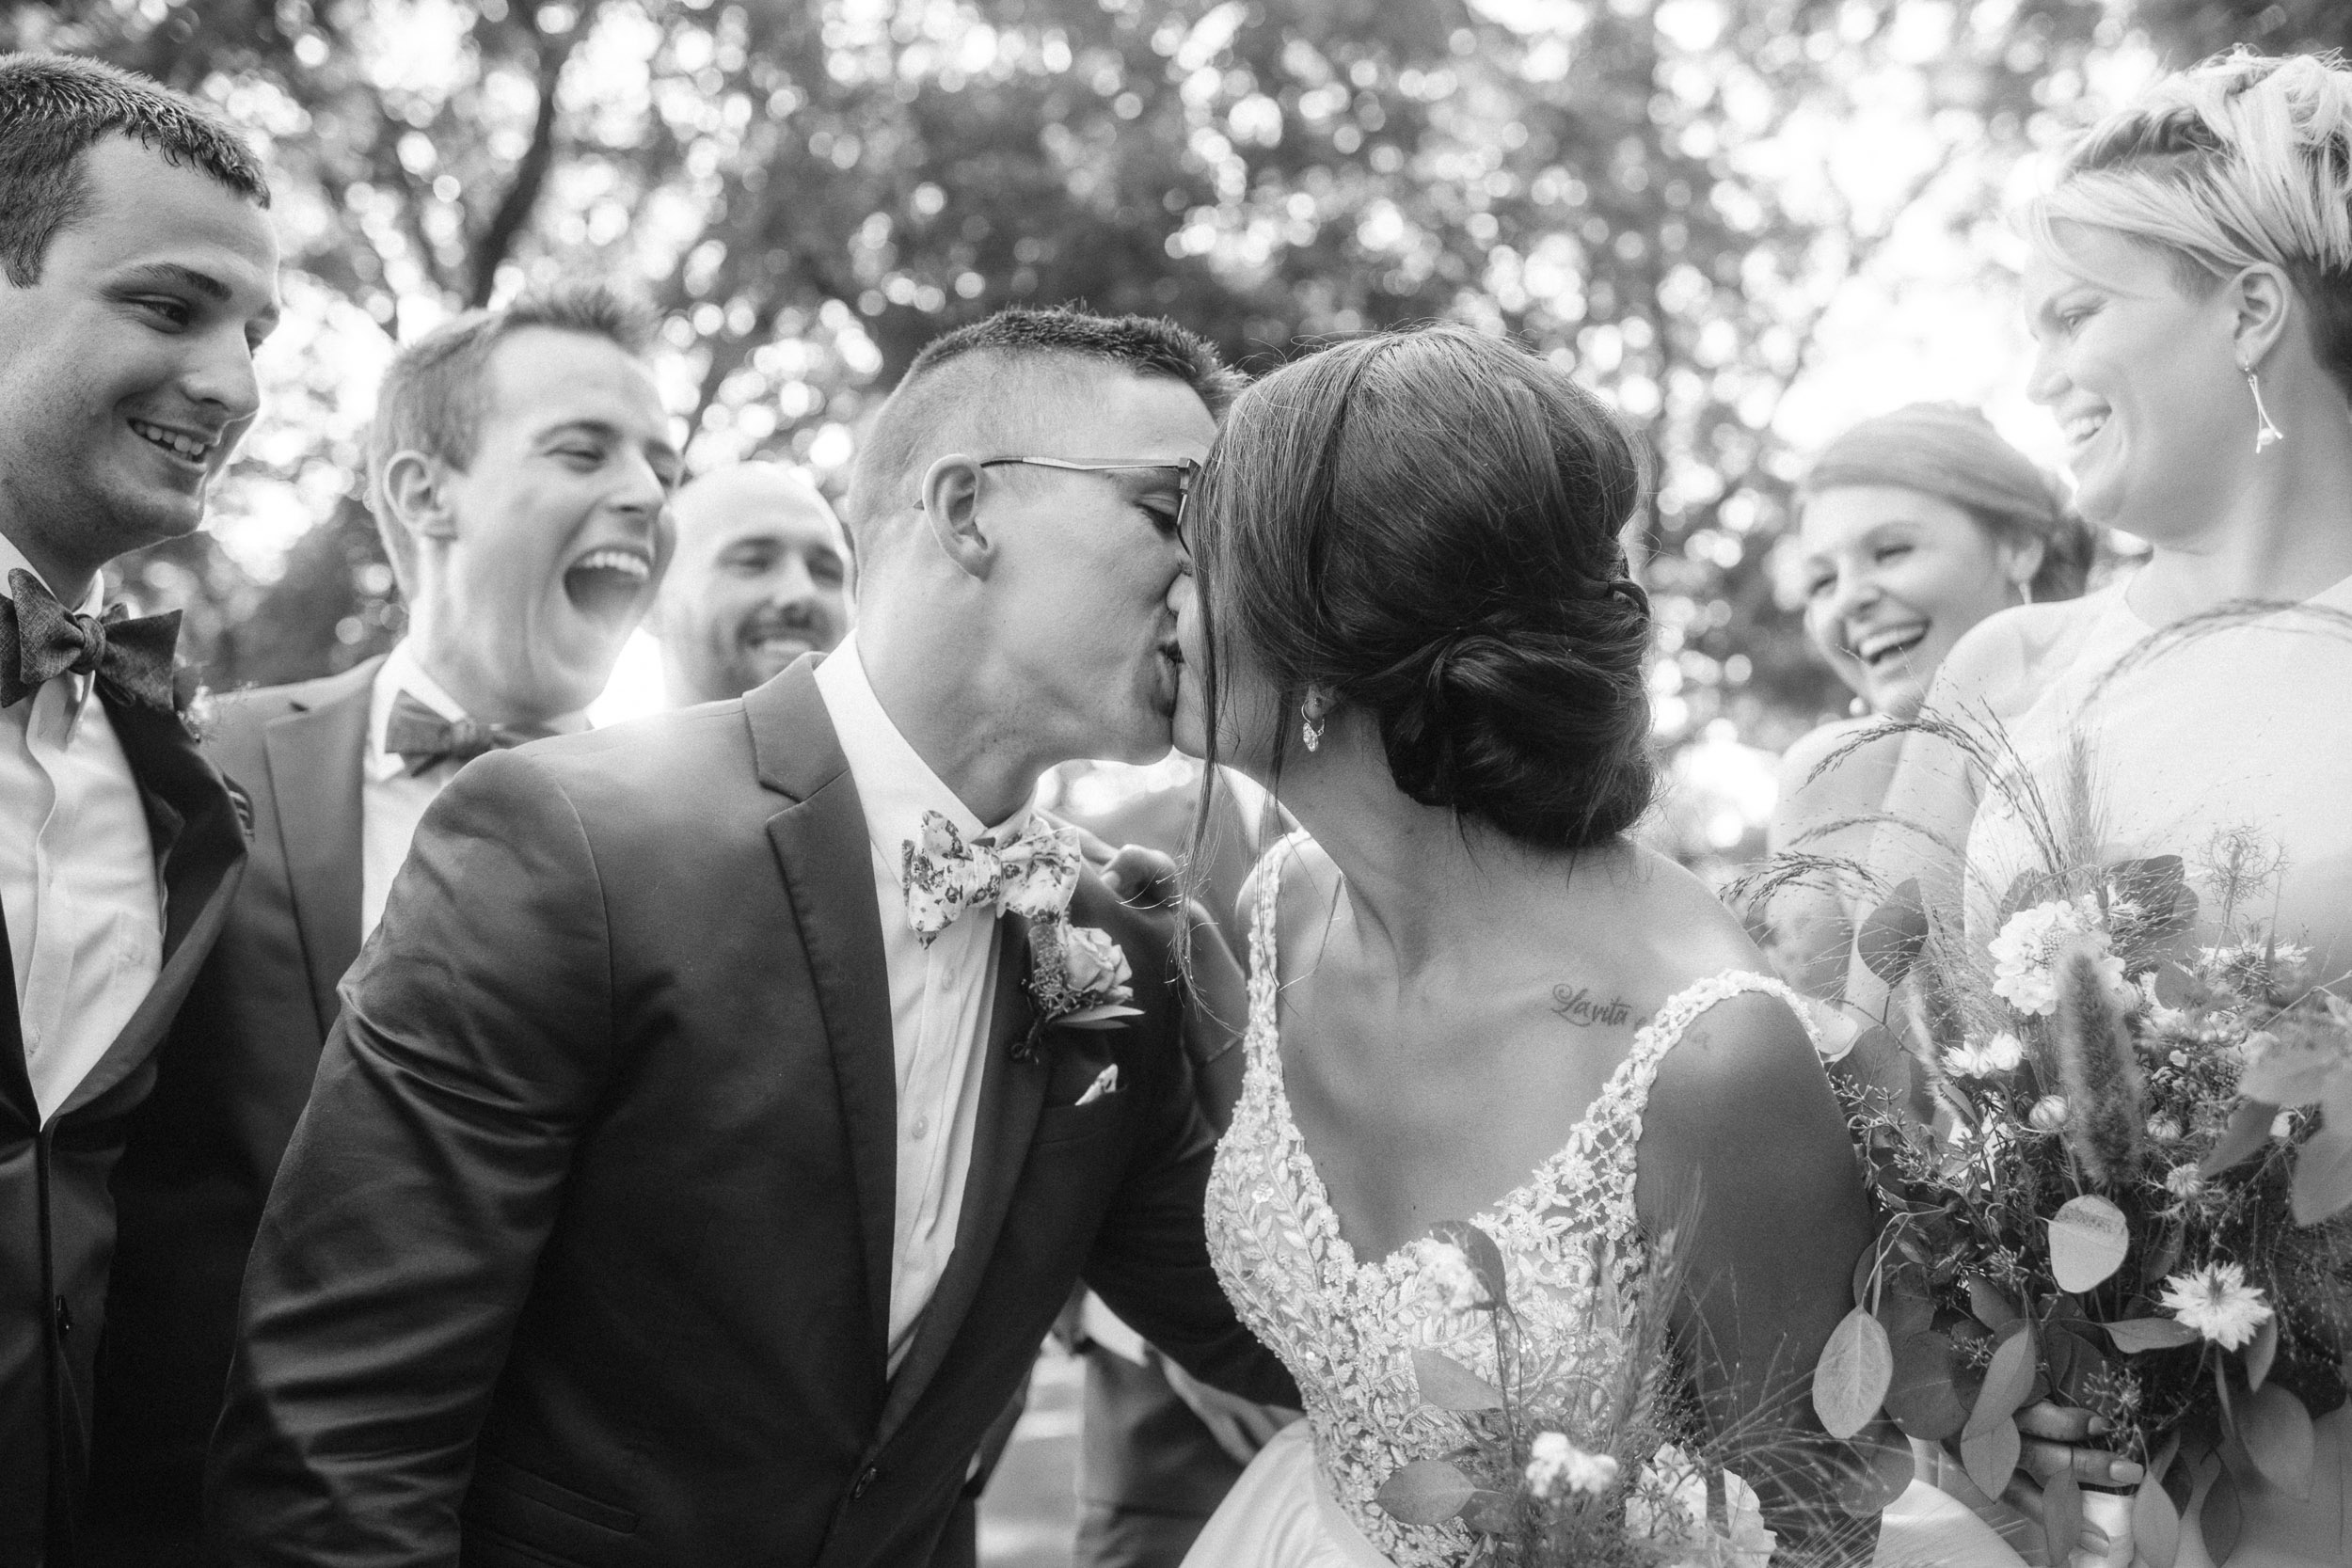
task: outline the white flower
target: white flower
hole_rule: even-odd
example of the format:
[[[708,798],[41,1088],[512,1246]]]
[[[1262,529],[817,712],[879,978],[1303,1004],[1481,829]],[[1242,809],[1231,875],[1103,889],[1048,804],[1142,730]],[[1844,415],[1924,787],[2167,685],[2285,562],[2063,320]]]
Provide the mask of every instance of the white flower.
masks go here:
[[[1629,1533],[1674,1553],[1674,1568],[1768,1568],[1777,1537],[1764,1524],[1760,1501],[1751,1486],[1733,1472],[1723,1472],[1726,1529],[1718,1532],[1708,1519],[1708,1482],[1696,1463],[1677,1446],[1661,1445],[1627,1497],[1626,1518]]]
[[[1981,1043],[1965,1043],[1947,1052],[1944,1060],[1947,1069],[1954,1075],[1979,1078],[2014,1069],[2024,1059],[2024,1044],[2014,1034],[2005,1031]]]
[[[1414,1285],[1415,1295],[1435,1314],[1465,1313],[1488,1306],[1468,1257],[1458,1245],[1425,1237],[1413,1244],[1420,1267]]]
[[[1996,968],[1992,989],[2024,1015],[2048,1015],[2056,1010],[2057,995],[2053,965],[2063,946],[2073,938],[2090,939],[2098,949],[2108,984],[2120,990],[2122,984],[2122,961],[2109,951],[2107,935],[2100,923],[2096,901],[2088,895],[2070,900],[2052,900],[2025,909],[2012,915],[1987,947]]]
[[[2273,1119],[2269,1132],[2271,1138],[2285,1139],[2292,1137],[2294,1112],[2290,1109],[2281,1109]]]
[[[1131,970],[1125,955],[1114,939],[1102,929],[1071,926],[1062,930],[1062,953],[1068,982],[1073,990],[1122,1004],[1131,999]]]
[[[2243,1268],[2234,1263],[2217,1263],[2167,1278],[2159,1302],[2180,1321],[2226,1351],[2234,1351],[2249,1343],[2273,1314],[2260,1289],[2246,1284]]]
[[[1599,1494],[1614,1483],[1619,1468],[1617,1461],[1609,1455],[1589,1453],[1577,1447],[1565,1433],[1548,1431],[1537,1435],[1533,1444],[1531,1459],[1524,1470],[1528,1485],[1538,1497],[1549,1499],[1563,1488],[1576,1493]]]
[[[2035,1131],[2045,1133],[2054,1133],[2063,1129],[2068,1114],[2068,1106],[2064,1097],[2057,1095],[2045,1095],[2036,1101],[2028,1113],[2028,1123]]]

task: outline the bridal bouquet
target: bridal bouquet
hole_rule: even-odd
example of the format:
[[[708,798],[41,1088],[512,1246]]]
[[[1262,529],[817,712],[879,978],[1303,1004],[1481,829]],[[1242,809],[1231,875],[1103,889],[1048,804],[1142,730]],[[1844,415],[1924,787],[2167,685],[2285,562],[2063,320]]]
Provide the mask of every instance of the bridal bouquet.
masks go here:
[[[1422,1402],[1464,1418],[1470,1439],[1449,1454],[1409,1463],[1386,1479],[1375,1501],[1401,1523],[1431,1527],[1458,1519],[1479,1543],[1470,1560],[1529,1568],[1768,1568],[1777,1544],[1754,1489],[1724,1464],[1734,1441],[1703,1442],[1677,1399],[1665,1310],[1675,1292],[1671,1237],[1657,1246],[1631,1301],[1619,1291],[1604,1263],[1585,1323],[1565,1350],[1541,1359],[1530,1348],[1506,1287],[1502,1254],[1488,1234],[1468,1222],[1445,1222],[1421,1243],[1423,1288],[1446,1298],[1450,1309],[1487,1315],[1499,1375],[1492,1381],[1437,1349],[1416,1351],[1414,1369]]]
[[[2352,1362],[2352,1009],[2316,982],[2305,952],[2242,915],[2277,863],[2249,834],[2223,834],[2202,856],[2203,881],[2219,895],[2217,943],[2180,950],[2199,905],[2178,856],[2026,874],[2006,891],[1981,953],[1936,927],[1908,882],[1864,921],[1856,946],[1930,1050],[1923,1076],[1883,1026],[1867,1033],[1842,1076],[1884,1228],[1855,1272],[1855,1310],[1834,1337],[1815,1377],[1816,1406],[1834,1433],[1857,1428],[1883,1405],[1908,1435],[1952,1441],[1975,1484],[1997,1497],[2020,1458],[2019,1409],[2042,1399],[2090,1412],[2107,1446],[2147,1465],[2127,1510],[2132,1545],[2148,1568],[2172,1568],[2192,1458],[2217,1451],[2225,1466],[2201,1513],[2208,1550],[2224,1562],[2240,1528],[2239,1483],[2255,1477],[2297,1497],[2309,1492],[2313,1411],[2344,1403]],[[2074,1537],[2085,1500],[2064,1475],[2046,1489],[2051,1538]]]

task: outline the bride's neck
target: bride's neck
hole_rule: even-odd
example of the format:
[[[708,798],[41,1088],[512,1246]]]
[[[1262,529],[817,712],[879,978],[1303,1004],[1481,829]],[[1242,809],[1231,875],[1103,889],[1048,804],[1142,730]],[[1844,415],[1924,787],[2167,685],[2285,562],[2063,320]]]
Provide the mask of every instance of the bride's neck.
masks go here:
[[[2312,429],[2254,459],[2228,506],[2193,536],[2162,542],[2125,592],[2134,610],[2153,625],[2165,625],[2238,599],[2302,602],[2352,576],[2352,428],[2336,436]]]
[[[1389,968],[1407,975],[1469,941],[1491,944],[1536,888],[1555,901],[1565,885],[1566,855],[1530,847],[1478,821],[1414,801],[1397,789],[1376,747],[1368,757],[1331,759],[1294,788],[1284,787],[1281,800],[1329,858],[1343,878],[1347,908],[1361,939]]]

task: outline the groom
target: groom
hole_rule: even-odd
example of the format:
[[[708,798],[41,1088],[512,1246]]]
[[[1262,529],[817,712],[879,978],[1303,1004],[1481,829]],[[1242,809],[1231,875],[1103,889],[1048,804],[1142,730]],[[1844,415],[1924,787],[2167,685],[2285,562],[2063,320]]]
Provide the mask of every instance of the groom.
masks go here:
[[[878,420],[853,483],[861,628],[820,664],[805,659],[740,700],[480,759],[437,800],[358,968],[256,1242],[209,1485],[215,1528],[234,1563],[922,1564],[940,1537],[985,1431],[1012,1392],[1075,1277],[1194,1372],[1262,1399],[1295,1401],[1287,1379],[1233,1318],[1209,1266],[1200,1225],[1211,1140],[1193,1104],[1168,922],[1122,906],[1026,813],[1036,777],[1065,757],[1155,758],[1167,748],[1177,671],[1170,596],[1184,565],[1176,509],[1232,383],[1203,343],[1166,323],[1010,311],[941,340],[919,356]],[[1053,1022],[1072,1000],[1057,976],[1138,1009],[1097,1029]],[[1038,942],[1006,904],[1049,918],[1066,903],[1075,940]]]

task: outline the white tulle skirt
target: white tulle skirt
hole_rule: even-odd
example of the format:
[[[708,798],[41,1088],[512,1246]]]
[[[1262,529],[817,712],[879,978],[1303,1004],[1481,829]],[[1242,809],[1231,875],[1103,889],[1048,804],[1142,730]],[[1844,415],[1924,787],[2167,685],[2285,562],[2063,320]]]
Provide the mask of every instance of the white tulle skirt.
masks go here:
[[[1316,1466],[1309,1423],[1298,1420],[1279,1433],[1247,1468],[1184,1559],[1184,1568],[1392,1568],[1391,1562],[1370,1544],[1325,1490]],[[2023,1560],[1964,1505],[1923,1481],[1915,1481],[1883,1515],[1876,1562],[1880,1568],[2021,1568]]]

